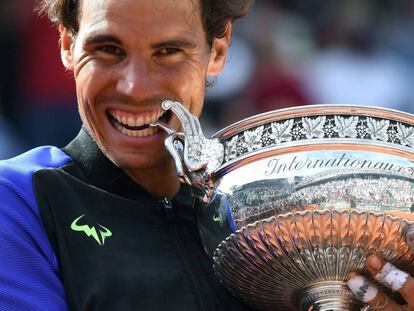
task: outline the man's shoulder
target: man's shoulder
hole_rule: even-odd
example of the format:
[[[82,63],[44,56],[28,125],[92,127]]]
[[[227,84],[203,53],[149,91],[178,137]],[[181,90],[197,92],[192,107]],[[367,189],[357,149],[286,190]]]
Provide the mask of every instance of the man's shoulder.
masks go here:
[[[33,173],[41,169],[48,168],[56,168],[64,165],[71,161],[71,158],[58,148],[49,146],[43,146],[28,151],[20,155],[10,159],[0,161],[0,193],[5,192],[12,192],[29,201],[32,197],[32,179]]]
[[[35,148],[13,158],[0,161],[0,180],[17,180],[29,174],[29,175],[38,170],[45,168],[54,168],[62,166],[71,161],[71,158],[60,149],[56,147],[48,146],[44,146]]]
[[[44,227],[35,198],[32,179],[35,172],[46,167],[60,167],[71,159],[57,148],[49,147],[41,147],[29,151],[19,156],[6,160],[0,161],[0,239],[3,247],[0,253],[0,278],[3,282],[0,292],[0,310],[68,310],[65,299],[63,286],[59,277],[59,268],[56,255],[51,245]]]

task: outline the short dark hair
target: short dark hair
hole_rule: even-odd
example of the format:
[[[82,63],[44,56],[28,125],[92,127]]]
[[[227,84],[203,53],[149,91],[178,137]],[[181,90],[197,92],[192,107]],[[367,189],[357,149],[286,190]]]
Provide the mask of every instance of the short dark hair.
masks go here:
[[[255,0],[198,0],[200,2],[204,27],[207,34],[207,40],[210,45],[212,44],[214,38],[222,38],[226,32],[226,26],[228,22],[233,22],[247,14],[253,5]],[[73,34],[77,33],[79,29],[79,21],[78,19],[80,11],[79,5],[81,0],[38,0],[36,10],[41,14],[47,15],[52,22],[56,24],[61,24]]]

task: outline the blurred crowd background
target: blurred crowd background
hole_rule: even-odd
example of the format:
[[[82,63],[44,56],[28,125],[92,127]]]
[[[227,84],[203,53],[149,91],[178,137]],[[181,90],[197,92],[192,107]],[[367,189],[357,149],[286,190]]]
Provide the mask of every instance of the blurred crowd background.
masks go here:
[[[257,0],[253,13],[236,26],[227,66],[223,74],[211,82],[213,86],[209,87],[202,122],[209,134],[245,117],[271,110],[301,105],[330,103],[378,106],[414,113],[414,13],[414,0]],[[81,126],[77,111],[74,83],[70,73],[64,70],[60,62],[57,31],[45,18],[41,19],[33,13],[34,0],[2,0],[0,15],[0,159],[10,157],[39,145],[64,146],[75,136]]]

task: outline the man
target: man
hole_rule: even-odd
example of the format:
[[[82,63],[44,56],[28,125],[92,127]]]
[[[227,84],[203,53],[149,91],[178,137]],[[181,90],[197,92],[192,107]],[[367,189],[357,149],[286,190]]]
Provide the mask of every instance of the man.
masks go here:
[[[0,310],[245,310],[245,306],[232,297],[214,278],[209,258],[204,254],[198,238],[190,190],[179,184],[172,162],[164,147],[165,134],[148,126],[159,118],[178,130],[178,120],[170,114],[162,114],[160,104],[165,98],[180,101],[195,115],[200,115],[206,78],[220,73],[224,66],[234,20],[244,15],[251,6],[251,1],[163,0],[45,0],[39,5],[59,27],[62,62],[75,77],[79,109],[84,126],[77,138],[64,148],[42,147],[0,164],[0,234],[2,245],[0,256]]]
[[[197,116],[201,113],[206,78],[220,73],[224,66],[231,35],[233,21],[247,13],[252,4],[250,0],[237,1],[165,0],[46,0],[39,3],[40,11],[47,14],[59,27],[62,62],[75,77],[79,110],[84,127],[77,138],[62,150],[54,147],[42,147],[0,164],[0,233],[1,241],[0,264],[0,310],[244,310],[244,306],[215,279],[211,261],[204,252],[198,237],[190,189],[181,187],[172,162],[164,147],[165,133],[149,127],[149,123],[160,119],[178,130],[179,122],[172,114],[162,114],[161,102],[166,99],[178,100]]]

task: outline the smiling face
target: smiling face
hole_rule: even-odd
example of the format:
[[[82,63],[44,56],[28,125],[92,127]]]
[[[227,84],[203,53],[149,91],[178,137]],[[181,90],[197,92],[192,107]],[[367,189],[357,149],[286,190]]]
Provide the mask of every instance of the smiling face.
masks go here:
[[[148,169],[166,166],[170,159],[164,148],[165,133],[149,127],[148,124],[160,118],[173,128],[178,129],[180,125],[177,118],[167,113],[162,115],[161,102],[166,99],[177,100],[183,104],[195,115],[201,114],[206,76],[215,76],[223,69],[230,38],[231,24],[226,37],[219,39],[215,39],[212,46],[208,45],[197,0],[82,0],[79,31],[73,38],[63,26],[60,27],[62,52],[62,59],[66,67],[73,72],[76,81],[79,110],[84,125],[91,134],[103,152],[118,166],[126,170]]]

